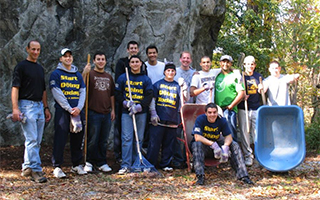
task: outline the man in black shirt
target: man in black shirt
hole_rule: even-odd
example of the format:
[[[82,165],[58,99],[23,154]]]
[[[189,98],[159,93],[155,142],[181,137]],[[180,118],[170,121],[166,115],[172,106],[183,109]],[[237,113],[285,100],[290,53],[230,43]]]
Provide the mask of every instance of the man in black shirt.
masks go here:
[[[47,103],[47,96],[45,84],[44,70],[42,66],[37,63],[41,48],[39,42],[33,40],[28,43],[26,50],[28,53],[28,57],[23,61],[17,64],[14,70],[13,76],[11,97],[12,101],[12,117],[13,121],[20,121],[25,139],[24,163],[22,165],[22,171],[21,175],[26,177],[31,176],[32,180],[42,183],[47,181],[47,180],[42,171],[41,162],[39,153],[40,149],[40,144],[42,140],[43,133],[45,122],[48,122],[52,118]],[[21,121],[24,116],[27,120],[24,123]]]

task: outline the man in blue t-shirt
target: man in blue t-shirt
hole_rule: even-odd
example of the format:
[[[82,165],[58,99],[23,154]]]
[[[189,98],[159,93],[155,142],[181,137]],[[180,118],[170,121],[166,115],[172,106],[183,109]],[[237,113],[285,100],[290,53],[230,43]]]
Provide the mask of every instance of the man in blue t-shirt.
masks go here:
[[[253,56],[247,56],[244,60],[245,73],[244,78],[245,79],[246,97],[248,108],[248,114],[249,132],[247,129],[246,114],[244,100],[238,104],[238,108],[239,130],[240,130],[239,135],[239,141],[241,142],[241,146],[244,156],[245,164],[250,167],[253,163],[253,151],[249,144],[253,144],[255,136],[255,126],[256,120],[257,110],[260,106],[260,94],[259,87],[262,88],[259,82],[259,78],[263,76],[262,75],[254,71],[256,66],[255,59]]]
[[[57,67],[52,73],[50,77],[50,88],[55,101],[55,113],[54,126],[55,130],[52,161],[55,168],[53,173],[56,178],[63,178],[67,175],[62,171],[61,166],[63,162],[63,154],[66,143],[68,139],[68,135],[70,135],[70,142],[72,167],[71,171],[80,175],[87,174],[84,170],[81,162],[83,162],[82,145],[83,137],[84,133],[83,129],[84,113],[80,111],[83,109],[86,95],[86,88],[82,76],[78,71],[77,67],[73,65],[73,58],[71,50],[67,48],[63,48],[60,53],[60,62]]]
[[[215,158],[218,159],[220,158],[220,162],[223,163],[228,161],[229,153],[229,148],[231,153],[230,159],[230,163],[236,174],[236,178],[247,184],[253,184],[253,183],[248,176],[248,174],[240,148],[237,142],[233,141],[231,131],[226,119],[222,117],[218,116],[218,109],[217,105],[213,103],[208,103],[205,108],[205,114],[199,115],[196,119],[192,134],[194,138],[191,142],[191,148],[193,155],[193,162],[194,170],[197,176],[197,180],[196,184],[200,185],[204,185],[204,168],[205,166],[204,161],[206,156],[212,156],[212,149]]]

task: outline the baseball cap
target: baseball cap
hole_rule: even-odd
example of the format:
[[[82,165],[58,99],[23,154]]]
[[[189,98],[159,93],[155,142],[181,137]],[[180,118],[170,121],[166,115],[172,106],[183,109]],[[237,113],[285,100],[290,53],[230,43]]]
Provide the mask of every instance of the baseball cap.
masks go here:
[[[66,48],[62,49],[60,53],[62,54],[59,56],[64,56],[66,52],[70,52],[71,56],[72,55],[72,51],[70,49]]]
[[[233,62],[233,60],[231,56],[229,55],[223,55],[222,57],[221,55],[220,61],[226,60],[230,60],[228,61]]]

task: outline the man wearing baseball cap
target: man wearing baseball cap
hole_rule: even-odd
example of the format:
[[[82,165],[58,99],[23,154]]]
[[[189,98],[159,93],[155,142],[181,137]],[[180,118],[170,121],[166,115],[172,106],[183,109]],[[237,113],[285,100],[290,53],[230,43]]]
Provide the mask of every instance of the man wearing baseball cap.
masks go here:
[[[215,88],[215,103],[221,107],[224,113],[224,116],[227,120],[230,126],[232,133],[233,140],[237,141],[237,131],[236,133],[237,125],[237,120],[236,115],[238,111],[237,106],[244,98],[244,88],[240,81],[241,75],[237,73],[233,72],[232,68],[233,58],[229,55],[223,55],[220,59],[221,73],[216,77]]]
[[[55,168],[53,172],[54,176],[58,178],[63,178],[67,175],[62,171],[61,166],[63,162],[63,154],[66,143],[68,139],[68,135],[70,135],[71,161],[73,165],[71,171],[80,175],[86,174],[81,163],[83,159],[82,148],[82,142],[84,133],[83,129],[84,113],[80,111],[83,109],[85,100],[86,88],[82,76],[78,71],[78,68],[72,64],[73,60],[72,52],[69,48],[65,48],[60,51],[60,62],[55,70],[51,74],[49,83],[51,91],[55,100],[55,115],[54,126],[55,130],[52,161]]]

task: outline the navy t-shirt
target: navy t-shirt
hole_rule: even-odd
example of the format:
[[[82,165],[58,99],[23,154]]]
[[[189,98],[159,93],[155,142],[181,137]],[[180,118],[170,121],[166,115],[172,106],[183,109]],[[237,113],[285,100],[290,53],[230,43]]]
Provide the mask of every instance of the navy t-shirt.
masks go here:
[[[198,116],[195,122],[194,129],[193,127],[192,135],[194,136],[194,134],[198,134],[204,137],[209,140],[213,141],[217,141],[220,137],[220,134],[221,132],[224,137],[231,134],[231,129],[230,129],[226,119],[222,117],[222,118],[217,117],[216,121],[214,123],[210,123],[207,119],[207,116],[204,114]],[[194,137],[193,139],[194,142]]]
[[[159,117],[161,121],[167,121],[175,123],[178,123],[178,113],[180,98],[180,88],[179,84],[175,81],[169,82],[163,79],[162,79],[158,81],[153,85],[153,95],[155,98],[156,108],[157,114]]]
[[[256,72],[254,72],[252,76],[245,76],[246,83],[245,81],[246,87],[246,94],[249,95],[249,98],[247,99],[248,107],[249,110],[257,110],[260,106],[261,105],[260,100],[260,93],[258,93],[259,76],[260,77],[262,77],[262,75]],[[238,109],[245,109],[244,102],[245,101],[243,101],[238,104]]]

